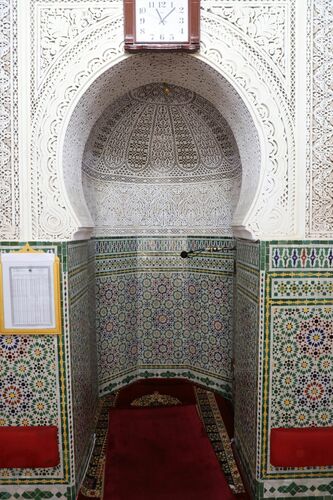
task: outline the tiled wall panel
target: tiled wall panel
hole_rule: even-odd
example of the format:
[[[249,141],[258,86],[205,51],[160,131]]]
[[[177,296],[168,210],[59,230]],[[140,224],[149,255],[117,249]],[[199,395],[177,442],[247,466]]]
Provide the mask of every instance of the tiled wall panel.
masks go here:
[[[68,278],[69,300],[69,310],[71,353],[73,404],[74,434],[75,466],[76,483],[80,482],[92,442],[94,430],[95,413],[97,406],[98,389],[96,355],[96,340],[94,318],[94,308],[93,295],[95,295],[94,257],[91,253],[91,244],[87,241],[68,244]]]
[[[265,289],[265,327],[263,349],[264,362],[263,375],[263,408],[267,410],[262,421],[262,437],[260,475],[264,485],[264,498],[283,498],[288,496],[314,498],[318,497],[331,498],[333,484],[329,481],[333,471],[332,467],[290,468],[273,467],[270,463],[269,435],[272,428],[287,427],[314,427],[331,426],[333,421],[332,391],[333,343],[333,243],[329,241],[288,241],[262,243],[262,265],[267,269]]]
[[[69,370],[69,335],[66,311],[68,305],[66,263],[66,244],[44,243],[30,243],[32,247],[36,247],[40,250],[56,253],[60,257],[63,319],[61,335],[0,335],[0,425],[19,426],[54,425],[58,427],[58,435],[60,462],[59,466],[43,469],[0,469],[0,498],[24,498],[36,498],[40,495],[47,495],[48,499],[56,496],[61,498],[72,495],[73,463],[71,433],[71,406]],[[17,251],[24,244],[10,243],[1,243],[0,252]]]
[[[121,383],[128,381],[127,377],[137,373],[163,376],[184,374],[190,377],[198,377],[204,383],[213,385],[230,397],[231,393],[231,371],[233,316],[233,271],[234,243],[232,239],[214,238],[163,238],[144,237],[132,238],[96,239],[96,275],[97,295],[96,320],[98,339],[100,388],[103,394]],[[224,247],[223,252],[198,254],[185,260],[180,257],[181,250],[206,248],[211,246]]]
[[[234,393],[235,415],[235,428],[236,444],[252,483],[256,475],[257,427],[257,405],[258,391],[257,382],[258,376],[259,308],[260,286],[260,243],[245,242],[238,240],[237,245],[236,301],[235,334],[234,343],[234,378],[235,384]]]

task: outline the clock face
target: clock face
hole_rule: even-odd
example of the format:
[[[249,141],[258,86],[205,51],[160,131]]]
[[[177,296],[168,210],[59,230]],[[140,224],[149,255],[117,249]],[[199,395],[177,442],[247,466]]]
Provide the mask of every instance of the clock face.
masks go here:
[[[136,43],[167,43],[188,42],[189,38],[188,0],[135,0],[135,7]]]

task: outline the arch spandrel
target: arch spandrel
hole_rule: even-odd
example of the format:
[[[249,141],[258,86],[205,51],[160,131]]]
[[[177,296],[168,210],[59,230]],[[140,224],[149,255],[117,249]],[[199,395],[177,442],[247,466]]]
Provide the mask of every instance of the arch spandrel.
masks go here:
[[[92,223],[82,190],[81,173],[81,163],[84,146],[90,128],[106,106],[120,93],[153,81],[161,81],[164,77],[172,84],[185,86],[191,90],[198,91],[220,111],[228,122],[236,139],[242,161],[243,177],[240,199],[234,218],[234,234],[251,238],[290,237],[295,234],[295,203],[292,186],[294,179],[292,132],[287,104],[267,67],[254,50],[250,51],[247,40],[220,19],[212,30],[211,15],[204,12],[202,22],[202,49],[198,55],[176,55],[164,54],[157,71],[159,55],[124,55],[122,48],[122,22],[108,19],[91,32],[89,38],[70,47],[55,64],[53,73],[45,82],[34,124],[36,150],[32,153],[35,160],[34,167],[41,175],[42,183],[34,185],[34,192],[38,193],[33,215],[34,239],[68,239],[88,237]],[[112,75],[114,85],[107,85],[107,75]],[[154,74],[152,67],[154,60],[156,66]],[[189,71],[184,74],[184,64]]]

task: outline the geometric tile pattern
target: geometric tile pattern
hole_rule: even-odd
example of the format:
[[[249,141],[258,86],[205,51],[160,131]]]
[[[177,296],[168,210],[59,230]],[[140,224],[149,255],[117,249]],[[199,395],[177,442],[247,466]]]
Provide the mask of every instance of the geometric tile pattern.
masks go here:
[[[0,485],[0,500],[6,500],[29,499],[35,500],[50,499],[60,499],[75,500],[76,496],[74,488],[63,485],[49,484],[47,485],[35,484],[31,486],[23,484],[23,485],[8,486]]]
[[[269,269],[273,271],[289,269],[308,270],[316,270],[333,269],[333,242],[327,242],[320,244],[311,244],[311,242],[304,242],[304,245],[296,241],[294,245],[287,242],[284,244],[277,245],[271,244],[269,250]]]
[[[248,466],[250,476],[255,477],[256,466],[257,412],[257,389],[258,367],[258,340],[259,318],[259,289],[260,273],[259,269],[260,247],[258,243],[244,243],[237,240],[236,304],[237,302],[235,335],[234,344],[234,395],[235,417],[235,432],[236,444]]]
[[[29,469],[0,469],[0,476],[1,490],[4,489],[3,498],[10,498],[7,488],[15,495],[24,487],[22,491],[29,489],[29,484],[33,485],[32,489],[45,487],[40,485],[51,482],[57,485],[54,489],[54,493],[67,492],[67,486],[61,486],[61,482],[68,485],[69,479],[68,427],[68,410],[66,394],[67,390],[67,366],[64,362],[67,353],[66,336],[66,323],[64,319],[62,335],[0,335],[0,425],[18,426],[16,425],[54,425],[58,427],[59,431],[58,435],[60,456],[60,463],[57,467],[43,469],[39,468]],[[65,273],[66,269],[65,246],[60,244],[39,242],[30,244],[38,249],[55,253],[59,256],[62,270],[61,276],[62,298],[63,309],[67,307],[66,298]],[[11,243],[1,243],[0,253],[19,250],[23,244]]]
[[[231,238],[224,238],[201,236],[173,236],[163,237],[159,236],[139,237],[133,237],[123,236],[125,237],[97,238],[91,241],[95,241],[96,255],[113,253],[118,254],[135,252],[151,254],[155,252],[174,252],[179,253],[183,250],[196,250],[209,247],[214,246],[228,250],[232,250],[235,245],[235,240]],[[207,254],[204,256],[207,258]]]
[[[2,336],[0,338],[0,388],[2,397],[0,401],[0,426],[21,425],[25,426],[36,425],[57,425],[57,419],[58,415],[56,393],[57,395],[56,356],[57,349],[55,337],[25,336]]]
[[[258,292],[260,285],[260,276],[258,271],[255,271],[251,268],[245,266],[237,262],[237,287],[243,289],[247,294],[251,294],[252,298],[256,301],[258,300]]]
[[[328,477],[326,480],[322,478],[318,479],[311,478],[311,479],[300,478],[300,479],[293,478],[289,480],[284,479],[270,480],[264,482],[264,486],[263,495],[258,496],[257,498],[270,498],[273,500],[278,499],[283,500],[295,498],[301,498],[305,500],[331,500],[333,493],[333,482]]]
[[[46,337],[23,335],[25,336],[0,336],[0,392],[1,396],[0,403],[0,425],[23,426],[53,425],[58,426],[58,401],[59,387],[56,370],[57,364],[57,345],[56,338],[51,336]],[[53,468],[43,469],[1,469],[1,477],[29,477],[34,476],[53,477],[61,475],[61,465]]]
[[[260,266],[260,249],[258,241],[255,243],[247,241],[243,241],[237,240],[237,265],[241,264],[245,264],[245,266],[258,270]]]
[[[333,415],[333,306],[273,306],[272,311],[272,328],[276,339],[272,348],[272,383],[271,427],[293,427],[326,426],[332,425]]]
[[[84,471],[85,464],[92,441],[97,406],[98,390],[96,355],[96,342],[94,318],[94,305],[90,303],[91,295],[95,294],[94,273],[94,264],[89,257],[89,242],[68,243],[68,275],[70,338],[71,348],[71,367],[73,402],[74,439],[75,461],[75,477],[78,484]]]
[[[246,295],[241,290],[237,290],[237,330],[234,343],[235,349],[235,365],[234,372],[235,386],[234,390],[235,418],[235,434],[238,447],[240,445],[254,476],[256,467],[257,397],[257,350],[258,314],[258,302],[254,301]]]
[[[182,241],[153,238],[139,238],[139,247],[152,250],[143,252],[99,253],[100,248],[110,250],[110,242],[105,246],[105,240],[96,240],[96,327],[98,338],[99,366],[99,380],[101,388],[107,388],[112,380],[136,369],[164,369],[168,370],[189,369],[208,378],[220,379],[221,388],[230,396],[231,386],[231,376],[233,304],[233,252],[227,251],[210,254],[200,254],[187,259],[180,259],[180,251],[191,248],[183,237]],[[212,238],[209,244],[221,247],[229,246],[230,240]],[[167,245],[177,249],[177,253],[155,250]],[[133,249],[133,241],[130,237],[129,244]]]
[[[237,304],[235,352],[235,434],[237,447],[250,480],[255,498],[273,498],[288,499],[297,497],[330,499],[332,495],[332,484],[329,480],[332,474],[332,468],[326,467],[294,469],[274,467],[270,465],[269,437],[271,428],[286,427],[329,426],[333,422],[332,383],[333,354],[333,284],[332,266],[333,246],[331,241],[319,242],[304,241],[260,242],[260,255],[256,257],[246,247],[250,244],[237,241]],[[258,329],[254,335],[257,339],[257,359],[254,363],[259,368],[258,379],[251,385],[251,367],[246,361],[251,352],[256,353],[244,332],[248,331],[250,303],[254,309],[257,300],[260,313]],[[255,418],[251,411],[251,394],[258,394],[258,416],[257,442],[261,444],[257,451],[257,460],[251,452],[257,444],[251,438],[251,424]],[[241,399],[242,395],[237,394],[237,382],[239,378],[246,389],[247,401]],[[263,292],[256,290],[259,277],[257,272],[260,268]],[[242,407],[248,407],[249,422],[242,413]],[[240,378],[243,374],[237,364],[243,368],[247,376]],[[253,467],[256,462],[257,476]],[[249,255],[249,264],[245,262]]]
[[[284,427],[312,427],[333,425],[333,405],[332,401],[333,385],[332,379],[333,357],[333,299],[332,272],[328,272],[332,253],[332,246],[329,242],[306,244],[287,242],[284,246],[267,243],[270,267],[272,270],[272,262],[277,262],[273,272],[267,272],[265,308],[265,335],[264,404],[269,410],[263,423],[262,478],[292,478],[296,473],[304,478],[308,476],[323,477],[332,473],[332,468],[326,467],[296,469],[276,468],[270,465],[269,454],[269,433],[271,428]],[[281,488],[280,495],[289,493],[304,496],[311,486],[299,485],[293,492],[293,484]],[[272,261],[278,254],[281,258]],[[324,481],[319,485],[325,487]]]
[[[290,299],[294,298],[301,299],[325,299],[333,296],[333,278],[330,277],[318,279],[318,275],[307,278],[296,278],[292,277],[284,278],[279,277],[272,279],[272,298],[277,299]]]

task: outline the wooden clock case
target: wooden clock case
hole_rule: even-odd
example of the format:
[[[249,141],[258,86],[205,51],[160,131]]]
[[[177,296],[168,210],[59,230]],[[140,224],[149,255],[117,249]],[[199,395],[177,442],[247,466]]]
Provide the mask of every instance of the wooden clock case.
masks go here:
[[[136,43],[135,3],[135,0],[124,0],[124,14],[125,50],[130,52],[147,51],[153,50],[158,51],[181,51],[194,52],[200,49],[200,0],[188,0],[189,30],[189,40],[186,42],[178,43],[173,43],[169,42],[165,43],[150,42],[144,42]]]

